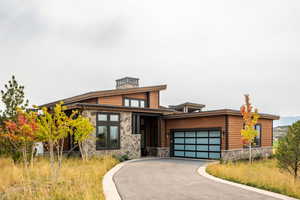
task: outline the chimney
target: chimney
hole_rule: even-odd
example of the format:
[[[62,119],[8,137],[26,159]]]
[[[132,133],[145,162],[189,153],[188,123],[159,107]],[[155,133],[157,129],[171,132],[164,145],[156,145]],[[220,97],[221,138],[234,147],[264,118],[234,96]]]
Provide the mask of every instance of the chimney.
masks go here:
[[[135,88],[139,87],[139,79],[137,78],[127,77],[126,77],[116,80],[116,89],[122,89],[131,88]]]

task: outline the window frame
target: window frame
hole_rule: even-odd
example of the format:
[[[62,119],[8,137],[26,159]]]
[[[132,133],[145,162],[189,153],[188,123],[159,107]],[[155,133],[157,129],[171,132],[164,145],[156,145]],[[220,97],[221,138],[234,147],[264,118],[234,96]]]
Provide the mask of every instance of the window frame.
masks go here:
[[[262,124],[258,123],[254,126],[255,131],[256,130],[258,129],[255,127],[260,126],[260,129],[258,133],[259,137],[259,145],[256,144],[256,145],[252,147],[261,147],[261,143],[262,139],[261,141],[262,135]],[[254,139],[255,142],[257,137],[257,135]]]
[[[133,108],[144,108],[148,107],[148,104],[146,99],[133,98],[125,97],[123,99],[123,106]],[[138,107],[134,106],[132,106],[132,100],[134,100],[138,101]],[[129,106],[125,105],[125,101],[127,100],[129,101],[129,105],[127,105]],[[141,107],[141,101],[145,102],[144,103],[144,107]]]
[[[120,117],[120,113],[106,112],[97,112],[96,115],[96,139],[97,137],[98,131],[98,127],[101,126],[106,126],[107,132],[107,138],[105,138],[106,146],[104,147],[99,147],[96,141],[96,150],[116,150],[120,149],[120,121],[121,123]],[[118,128],[118,142],[117,147],[111,147],[110,140],[110,127],[112,126],[117,126]],[[99,119],[98,115],[100,115],[101,114],[106,114],[107,116],[107,121],[99,121]],[[118,121],[110,121],[110,116],[113,115],[118,115]]]

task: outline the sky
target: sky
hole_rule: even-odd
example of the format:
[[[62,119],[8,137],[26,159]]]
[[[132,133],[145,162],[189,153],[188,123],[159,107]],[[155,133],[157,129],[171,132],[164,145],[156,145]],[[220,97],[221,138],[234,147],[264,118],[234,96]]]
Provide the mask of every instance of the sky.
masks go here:
[[[299,82],[300,62],[300,0],[254,0],[250,1],[230,0],[187,0],[67,0],[0,0],[0,89],[14,74],[21,84],[25,85],[25,93],[31,104],[37,105],[91,91],[115,88],[115,79],[126,76],[139,77],[141,86],[168,84],[168,89],[160,93],[162,105],[178,104],[188,101],[206,105],[206,110],[220,109],[224,108],[239,109],[244,100],[242,95],[250,94],[253,103],[261,112],[285,116],[300,116],[300,86]]]

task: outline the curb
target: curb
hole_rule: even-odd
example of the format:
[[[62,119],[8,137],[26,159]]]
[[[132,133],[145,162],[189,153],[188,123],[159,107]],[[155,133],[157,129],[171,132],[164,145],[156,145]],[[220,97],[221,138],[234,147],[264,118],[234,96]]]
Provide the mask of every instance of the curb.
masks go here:
[[[213,180],[213,181],[229,185],[241,188],[247,190],[255,192],[268,196],[279,199],[284,200],[298,200],[298,199],[280,194],[264,190],[249,186],[237,183],[232,182],[222,179],[215,177],[207,173],[206,170],[207,165],[203,165],[205,166],[202,166],[197,170],[198,174],[206,178]]]
[[[122,200],[117,189],[115,184],[113,180],[114,175],[126,164],[137,161],[159,159],[159,158],[152,157],[154,158],[149,157],[151,158],[145,158],[135,159],[123,162],[118,164],[108,171],[104,176],[103,180],[102,180],[104,196],[105,196],[105,200]]]

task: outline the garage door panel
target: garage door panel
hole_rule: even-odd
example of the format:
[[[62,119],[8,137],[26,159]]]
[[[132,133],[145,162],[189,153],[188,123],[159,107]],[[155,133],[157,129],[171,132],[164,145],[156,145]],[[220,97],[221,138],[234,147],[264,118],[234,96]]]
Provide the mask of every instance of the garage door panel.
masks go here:
[[[209,158],[216,159],[220,159],[220,153],[209,153]]]
[[[209,139],[207,138],[197,138],[197,144],[209,144]]]
[[[195,144],[196,143],[196,139],[194,138],[185,138],[185,144]]]
[[[195,137],[196,133],[194,132],[185,132],[185,137]]]
[[[184,157],[185,156],[184,151],[174,151],[174,156]]]
[[[184,132],[174,132],[174,137],[185,137],[185,136]]]
[[[209,140],[209,144],[221,144],[221,142],[220,138],[210,138]]]
[[[197,131],[197,137],[208,137],[208,131]]]
[[[213,146],[211,146],[213,145],[209,146],[209,151],[220,151],[220,146],[219,145]]]
[[[210,132],[209,135],[210,133],[209,137],[220,137],[220,131],[210,131]]]
[[[194,158],[196,157],[196,152],[192,152],[186,151],[185,153],[185,157],[189,157]]]
[[[192,131],[188,130],[177,131],[173,133],[173,141],[172,145],[173,149],[172,148],[173,153],[172,155],[176,157],[196,158],[207,159],[220,159],[221,143],[221,131],[211,130],[200,130]]]
[[[209,146],[207,145],[197,145],[197,151],[208,151],[209,150]]]
[[[197,158],[205,158],[203,159],[208,158],[208,154],[209,156],[208,152],[197,152]]]
[[[174,145],[174,150],[184,150],[185,149],[185,145]]]
[[[174,141],[174,143],[179,143],[184,144],[185,143],[185,139],[183,138],[175,138]]]
[[[185,150],[195,151],[196,149],[196,145],[185,145]]]

